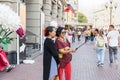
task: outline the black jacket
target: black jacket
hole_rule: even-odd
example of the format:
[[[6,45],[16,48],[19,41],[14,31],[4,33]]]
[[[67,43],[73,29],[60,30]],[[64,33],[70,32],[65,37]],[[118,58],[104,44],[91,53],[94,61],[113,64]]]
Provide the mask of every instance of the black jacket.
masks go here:
[[[58,52],[56,48],[53,40],[49,38],[46,38],[45,42],[44,43],[44,48],[43,61],[43,80],[48,80],[49,79],[51,64],[52,56],[53,56],[57,64],[59,64]]]

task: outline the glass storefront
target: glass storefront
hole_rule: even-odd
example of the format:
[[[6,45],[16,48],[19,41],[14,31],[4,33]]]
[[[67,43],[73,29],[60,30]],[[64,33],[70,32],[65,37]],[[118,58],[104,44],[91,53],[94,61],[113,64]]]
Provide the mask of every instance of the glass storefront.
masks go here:
[[[35,34],[34,33],[30,31],[26,31],[26,42],[25,40],[26,46],[26,57],[31,57],[32,55],[33,54],[39,51],[40,51],[40,43],[39,39],[40,41],[40,36]]]

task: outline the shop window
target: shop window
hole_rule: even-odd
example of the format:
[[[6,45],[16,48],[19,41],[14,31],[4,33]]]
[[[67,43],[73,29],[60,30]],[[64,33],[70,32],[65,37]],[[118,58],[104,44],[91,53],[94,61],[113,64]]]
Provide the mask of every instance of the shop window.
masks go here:
[[[44,8],[43,9],[43,5],[41,8],[42,12]]]
[[[28,31],[27,29],[26,34],[26,43],[25,41],[26,45],[26,57],[31,57],[33,53],[38,52],[40,49],[40,44],[39,40],[41,40],[39,38],[41,37],[37,35],[31,31]]]
[[[25,0],[19,0],[23,3],[25,3],[27,1]]]

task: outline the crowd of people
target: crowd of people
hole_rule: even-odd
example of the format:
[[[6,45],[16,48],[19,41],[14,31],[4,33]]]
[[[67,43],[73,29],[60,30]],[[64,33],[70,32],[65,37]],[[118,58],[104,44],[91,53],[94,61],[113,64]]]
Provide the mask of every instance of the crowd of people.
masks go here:
[[[63,80],[63,71],[65,74],[65,80],[71,80],[71,67],[72,53],[75,53],[76,50],[75,49],[71,49],[70,44],[75,42],[75,38],[77,35],[77,40],[80,41],[81,41],[81,36],[84,36],[85,38],[85,42],[92,41],[94,41],[94,50],[96,50],[97,58],[97,66],[103,66],[104,64],[105,47],[109,49],[109,55],[110,65],[111,65],[115,62],[117,65],[118,61],[117,53],[118,49],[117,49],[119,45],[120,48],[120,33],[116,30],[114,29],[114,25],[110,25],[108,31],[109,32],[107,32],[102,29],[90,29],[83,31],[82,31],[79,29],[75,30],[74,28],[70,29],[71,28],[67,29],[62,27],[58,27],[56,31],[53,26],[48,26],[45,30],[46,33],[45,34],[46,38],[44,44],[43,68],[43,80]],[[114,59],[113,57],[114,54]],[[54,38],[56,39],[53,39]]]

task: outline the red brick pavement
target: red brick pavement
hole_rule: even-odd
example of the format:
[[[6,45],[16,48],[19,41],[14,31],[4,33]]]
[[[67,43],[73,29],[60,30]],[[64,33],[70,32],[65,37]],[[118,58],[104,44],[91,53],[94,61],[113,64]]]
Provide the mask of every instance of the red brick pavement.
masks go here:
[[[74,55],[73,53],[72,68],[72,80],[120,80],[120,65],[117,70],[114,65],[111,68],[109,65],[108,54],[108,50],[106,50],[105,60],[105,64],[104,67],[97,67],[96,60],[96,54],[94,50],[93,49],[93,43],[91,42],[89,42],[87,43],[79,49],[78,50]],[[35,63],[33,64],[21,64],[17,66],[16,67],[13,71],[9,72],[10,73],[2,72],[0,74],[0,80],[43,80],[42,77],[42,70],[43,72],[42,63],[42,55],[41,55],[35,59]],[[76,47],[81,43],[79,42],[75,42],[77,43],[73,43],[72,46],[73,47],[75,48]]]
[[[105,65],[102,67],[98,67],[96,61],[97,63],[96,58],[97,58],[96,55],[95,51],[93,49],[93,42],[89,42],[87,43],[83,46],[73,55],[72,66],[72,80],[120,80],[120,66],[118,66],[117,70],[115,65],[114,64],[111,68],[109,65],[109,61],[108,50],[106,50],[105,57]],[[75,43],[76,45],[74,46],[76,46],[80,43]]]
[[[5,73],[7,72],[1,72],[0,75],[0,80],[42,80],[42,74],[43,70],[42,63],[42,55],[41,55],[35,59],[35,63],[33,64],[23,64],[17,65],[15,69],[14,68],[11,72]]]

